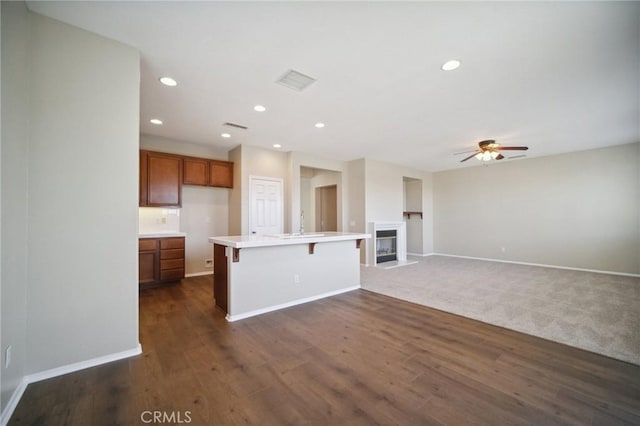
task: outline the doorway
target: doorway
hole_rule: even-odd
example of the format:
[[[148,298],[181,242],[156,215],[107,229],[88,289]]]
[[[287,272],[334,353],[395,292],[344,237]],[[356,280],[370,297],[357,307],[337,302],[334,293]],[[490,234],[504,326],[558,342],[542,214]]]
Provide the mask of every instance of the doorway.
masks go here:
[[[249,215],[250,233],[253,235],[264,235],[279,234],[283,233],[283,180],[279,178],[258,177],[250,176],[250,202]]]
[[[342,226],[341,219],[341,195],[342,173],[338,171],[301,166],[300,171],[300,208],[301,212],[302,228],[306,232],[327,232],[340,230]]]
[[[337,185],[332,185],[328,186],[318,187],[315,190],[315,231],[323,232],[326,231],[337,231]]]

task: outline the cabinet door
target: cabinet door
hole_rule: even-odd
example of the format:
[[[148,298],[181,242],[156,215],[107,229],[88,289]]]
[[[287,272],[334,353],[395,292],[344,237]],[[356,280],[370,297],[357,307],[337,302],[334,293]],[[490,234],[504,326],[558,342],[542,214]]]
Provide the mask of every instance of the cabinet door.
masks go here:
[[[148,192],[148,169],[147,165],[148,161],[148,156],[146,151],[140,151],[139,177],[139,206],[147,206]]]
[[[185,157],[183,159],[183,184],[207,186],[209,178],[209,162],[205,159]]]
[[[209,163],[209,186],[232,188],[233,186],[233,162],[228,162],[211,160]]]
[[[139,252],[139,283],[142,284],[151,283],[155,282],[159,280],[159,273],[157,252],[152,251],[150,252]]]
[[[176,156],[152,152],[147,153],[148,182],[147,193],[147,206],[168,207],[181,207],[181,201],[182,158]]]

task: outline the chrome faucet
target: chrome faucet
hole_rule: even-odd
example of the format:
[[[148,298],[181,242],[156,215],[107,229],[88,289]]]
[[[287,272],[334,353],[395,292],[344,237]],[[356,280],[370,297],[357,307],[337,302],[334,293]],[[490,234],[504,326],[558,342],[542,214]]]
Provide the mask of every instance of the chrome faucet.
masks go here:
[[[304,233],[304,210],[301,210],[300,219],[300,224],[299,233],[302,234]]]

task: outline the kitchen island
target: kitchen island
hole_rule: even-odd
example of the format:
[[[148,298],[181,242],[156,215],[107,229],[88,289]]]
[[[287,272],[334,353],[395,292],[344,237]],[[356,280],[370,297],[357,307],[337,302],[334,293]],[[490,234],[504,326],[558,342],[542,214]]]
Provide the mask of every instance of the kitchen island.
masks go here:
[[[370,238],[369,234],[333,232],[300,234],[283,234],[268,236],[225,236],[208,238],[214,247],[214,296],[216,305],[227,313],[227,321],[233,321],[338,294],[360,288],[360,246],[363,239]]]

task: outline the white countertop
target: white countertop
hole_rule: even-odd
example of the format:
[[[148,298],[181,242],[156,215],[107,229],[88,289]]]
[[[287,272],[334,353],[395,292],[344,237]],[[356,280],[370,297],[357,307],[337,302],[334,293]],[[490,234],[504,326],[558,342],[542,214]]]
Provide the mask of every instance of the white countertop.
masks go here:
[[[181,237],[186,237],[186,233],[182,232],[158,232],[156,233],[139,233],[138,236],[140,238],[160,238]]]
[[[367,239],[371,237],[369,234],[357,233],[333,232],[311,232],[301,235],[281,234],[286,236],[251,235],[235,236],[227,236],[209,237],[208,242],[228,246],[234,248],[266,247],[275,246],[301,244],[363,239]]]

